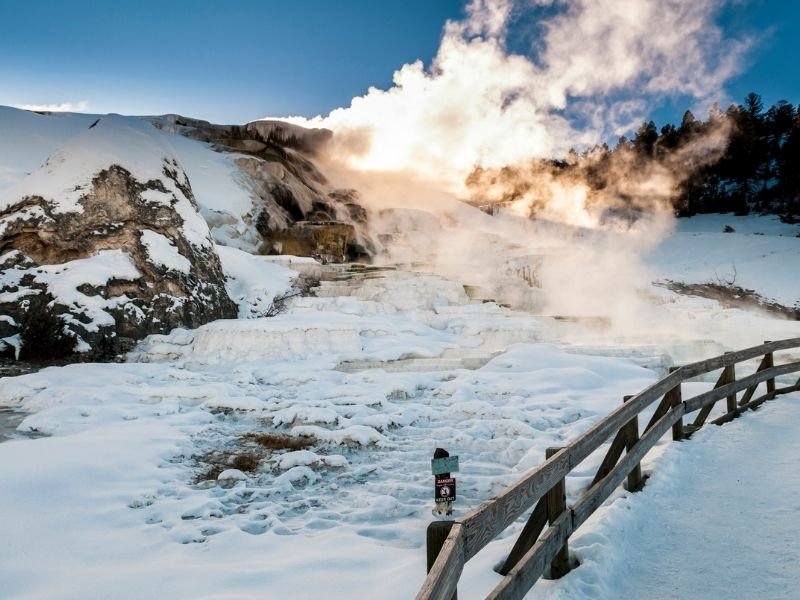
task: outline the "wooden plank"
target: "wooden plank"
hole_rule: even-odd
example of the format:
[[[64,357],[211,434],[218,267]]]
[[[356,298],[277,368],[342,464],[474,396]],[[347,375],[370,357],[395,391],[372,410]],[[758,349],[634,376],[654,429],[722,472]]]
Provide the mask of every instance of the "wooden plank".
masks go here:
[[[724,424],[733,420],[742,413],[746,409],[737,408],[736,412],[728,412],[710,421],[710,424],[719,425],[717,426]]]
[[[450,600],[456,592],[457,584],[464,566],[463,543],[463,531],[459,524],[455,523],[452,527],[448,536],[422,587],[416,597],[417,600]]]
[[[499,571],[500,575],[507,575],[529,550],[534,545],[542,531],[547,524],[548,519],[546,497],[542,497],[537,504],[530,516],[505,562]]]
[[[565,449],[524,475],[521,480],[507,487],[494,497],[456,521],[462,526],[464,533],[464,560],[468,561],[482,548],[538,501],[561,479],[567,475],[570,469],[569,453]]]
[[[566,447],[569,453],[571,467],[575,467],[604,443],[617,431],[632,418],[681,382],[683,376],[681,367],[633,397],[588,430],[579,438],[571,443]]]
[[[454,521],[435,521],[430,523],[426,531],[427,570],[430,573],[447,539],[454,524]],[[457,600],[457,593],[455,591],[450,600]]]
[[[685,429],[685,432],[690,434],[698,430],[702,427],[713,408],[716,402],[712,402],[702,408],[693,422],[690,426]]]
[[[772,378],[789,373],[800,371],[800,361],[795,361],[756,373],[731,383],[694,397],[688,400],[684,401],[687,413],[693,412],[700,409],[709,404],[717,401],[731,394],[742,390]]]
[[[604,480],[589,489],[584,496],[573,508],[573,528],[577,529],[610,495],[622,482],[634,467],[659,440],[684,414],[684,404],[681,404],[671,410],[655,424],[651,430],[645,433],[631,451],[626,454]]]
[[[670,392],[668,391],[656,409],[650,420],[645,428],[645,432],[652,428],[652,427],[660,418],[664,416],[671,406]]]
[[[562,514],[544,533],[534,545],[511,571],[494,589],[487,597],[487,600],[518,600],[524,597],[525,595],[546,570],[553,558],[573,531],[571,510]]]
[[[713,409],[715,403],[712,403],[703,407],[693,422],[688,428],[684,430],[685,434],[690,435],[701,428]],[[717,389],[726,384],[731,383],[728,379],[728,370],[730,366],[725,366],[713,389]]]
[[[767,401],[772,400],[776,397],[776,392],[769,392],[753,400],[747,405],[741,408],[745,410],[754,410],[758,408],[762,404]]]
[[[433,521],[428,526],[426,533],[427,569],[429,573],[436,560],[454,524],[454,521]]]
[[[740,414],[748,410],[754,410],[756,409],[765,402],[773,399],[779,395],[796,391],[800,391],[800,386],[794,386],[782,389],[767,393],[755,399],[751,400],[748,404],[739,406],[736,413]],[[732,420],[735,415],[730,417],[727,414],[712,421],[712,424],[721,425]]]
[[[800,338],[791,338],[772,342],[758,346],[732,352],[728,354],[697,362],[688,364],[680,367],[685,379],[710,372],[722,368],[727,365],[737,363],[764,355],[769,352],[800,347]]]
[[[795,392],[800,391],[800,379],[797,384],[789,387],[778,389],[775,391],[775,395],[781,395]]]
[[[739,405],[735,414],[727,413],[710,422],[716,425],[721,425],[730,421],[744,412],[748,410],[756,410],[762,403],[773,399],[779,395],[800,391],[800,386],[791,386],[793,387],[784,388],[771,392],[765,394],[756,399],[750,400],[746,405]]]
[[[567,512],[565,480],[563,478],[554,486],[548,492],[546,498],[548,520],[551,526],[554,524],[557,519]],[[551,574],[554,579],[560,578],[567,574],[570,570],[568,547],[568,542],[565,540],[563,544],[551,561]],[[546,448],[546,455],[548,459],[561,450],[560,448]]]
[[[740,406],[743,406],[749,403],[753,396],[759,384],[757,384],[746,389],[739,403]],[[766,358],[763,358],[756,371],[757,372],[763,371],[766,367]]]
[[[592,486],[606,476],[617,463],[626,447],[626,436],[623,426],[617,433],[594,478],[589,487]]]
[[[751,400],[755,393],[757,389],[759,384],[756,384],[746,389],[739,403],[739,406],[744,406],[748,404]]]

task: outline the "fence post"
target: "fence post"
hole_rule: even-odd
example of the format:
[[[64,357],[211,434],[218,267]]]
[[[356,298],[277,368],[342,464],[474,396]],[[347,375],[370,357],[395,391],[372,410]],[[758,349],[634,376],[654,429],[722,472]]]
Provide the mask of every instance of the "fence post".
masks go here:
[[[773,368],[774,364],[774,357],[773,352],[769,352],[765,354],[765,369]],[[767,389],[767,393],[774,393],[776,389],[775,382],[775,378],[771,378],[766,381]],[[765,341],[765,343],[769,343],[772,341]]]
[[[565,480],[563,477],[552,489],[547,492],[547,510],[549,523],[552,525],[559,516],[567,510],[566,501],[566,495]],[[561,578],[571,570],[569,559],[568,546],[568,541],[565,540],[564,544],[552,560],[550,567],[550,578],[555,579]],[[562,449],[559,447],[546,448],[546,458],[549,459]]]
[[[426,533],[427,567],[427,572],[430,572],[447,538],[455,521],[433,521],[428,526]],[[457,592],[453,593],[452,600],[457,600]]]
[[[669,399],[669,405],[673,408],[682,403],[682,396],[681,383],[680,383],[666,393],[666,395]],[[672,426],[673,441],[680,441],[684,439],[684,433],[683,416]],[[670,367],[669,372],[670,374],[679,369],[679,367]]]
[[[639,439],[639,434],[638,415],[636,415],[624,425],[625,433],[625,438],[626,452],[630,453]],[[643,485],[643,478],[640,463],[637,463],[628,475],[627,480],[627,490],[633,492],[638,491]],[[624,397],[623,402],[629,401],[633,396],[629,395]]]

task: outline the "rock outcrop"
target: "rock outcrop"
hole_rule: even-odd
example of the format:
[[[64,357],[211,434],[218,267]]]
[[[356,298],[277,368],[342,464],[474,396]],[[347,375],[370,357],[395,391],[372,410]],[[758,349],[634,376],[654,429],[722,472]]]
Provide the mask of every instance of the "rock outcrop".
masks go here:
[[[0,111],[0,156],[5,164],[0,164],[0,355],[34,358],[64,357],[77,351],[89,356],[116,354],[144,336],[178,327],[194,327],[222,317],[235,317],[238,310],[226,292],[224,275],[214,242],[256,254],[290,254],[313,257],[322,262],[369,261],[375,250],[367,229],[370,216],[354,190],[335,188],[316,166],[332,135],[328,130],[308,129],[277,121],[258,121],[242,126],[218,125],[177,116],[149,118],[79,115],[41,115],[9,108]]]
[[[360,203],[356,190],[333,188],[312,160],[324,151],[333,133],[323,129],[307,129],[287,123],[269,120],[255,121],[244,126],[220,125],[174,115],[153,120],[157,127],[197,140],[209,143],[220,152],[236,153],[234,161],[244,178],[243,184],[249,189],[253,204],[245,214],[235,214],[223,209],[204,210],[203,214],[210,226],[215,239],[222,244],[232,243],[245,250],[263,254],[291,253],[303,256],[312,256],[323,262],[368,261],[375,250],[367,230],[369,214]],[[231,240],[231,231],[244,230],[245,235]]]
[[[112,118],[102,118],[98,127],[50,158],[44,166],[17,185],[0,193],[0,335],[3,339],[0,351],[35,358],[53,357],[78,351],[94,355],[115,353],[151,333],[164,333],[175,327],[195,327],[216,319],[236,316],[237,308],[226,292],[224,275],[207,226],[198,212],[189,181],[179,164],[159,142],[160,133],[144,122],[150,132]],[[109,152],[103,150],[131,144],[138,147]]]

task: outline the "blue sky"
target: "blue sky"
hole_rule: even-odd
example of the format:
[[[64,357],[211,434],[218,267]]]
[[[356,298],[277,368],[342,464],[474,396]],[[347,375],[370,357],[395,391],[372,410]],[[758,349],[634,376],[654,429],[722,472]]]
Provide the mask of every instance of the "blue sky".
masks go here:
[[[398,2],[359,0],[306,0],[284,1],[230,0],[223,2],[194,0],[121,2],[84,0],[31,2],[0,0],[0,104],[51,104],[86,101],[90,112],[137,114],[180,113],[219,122],[243,122],[267,115],[316,115],[344,105],[371,86],[389,87],[393,71],[403,64],[421,58],[427,65],[436,51],[445,20],[463,15],[463,0],[405,0]],[[800,58],[797,54],[796,32],[800,23],[800,3],[787,0],[752,0],[735,3],[723,17],[723,26],[735,36],[753,35],[757,38],[740,75],[731,81],[720,100],[739,100],[751,90],[761,93],[767,105],[781,98],[800,104]],[[653,110],[655,120],[679,119],[685,107],[685,99],[675,99]]]

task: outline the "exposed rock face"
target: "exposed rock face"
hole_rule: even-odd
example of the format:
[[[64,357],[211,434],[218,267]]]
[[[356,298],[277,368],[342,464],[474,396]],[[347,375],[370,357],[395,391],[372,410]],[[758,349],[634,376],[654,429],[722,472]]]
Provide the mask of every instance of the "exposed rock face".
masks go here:
[[[155,126],[166,127],[169,123],[178,127],[181,134],[192,139],[212,143],[227,149],[231,149],[247,153],[259,154],[268,151],[269,147],[287,148],[300,151],[313,156],[322,150],[332,137],[332,131],[325,129],[310,129],[275,120],[265,120],[255,121],[245,125],[228,125],[214,124],[207,121],[176,115],[166,115],[163,119],[154,121]]]
[[[313,222],[309,221],[301,221],[294,224],[291,228],[271,233],[272,247],[276,254],[287,254],[299,256],[313,256],[325,263],[334,262],[345,262],[357,253],[354,248],[355,228],[350,224],[332,221]]]
[[[235,161],[254,200],[251,210],[245,215],[227,215],[207,210],[203,213],[219,243],[227,244],[234,220],[241,219],[239,227],[251,235],[254,230],[258,235],[257,240],[238,238],[234,243],[242,249],[263,254],[283,253],[314,257],[324,262],[368,261],[375,250],[367,231],[369,213],[359,204],[356,190],[333,188],[311,159],[324,150],[333,133],[323,129],[307,129],[282,122],[266,120],[252,122],[245,126],[217,125],[202,121],[173,115],[153,122],[156,126],[190,138],[211,143],[220,151],[241,153]]]
[[[222,317],[236,317],[237,308],[226,293],[224,276],[213,240],[252,253],[270,254],[285,253],[314,257],[323,262],[368,261],[375,250],[367,231],[370,214],[360,203],[356,191],[332,187],[315,164],[332,135],[328,130],[310,130],[277,121],[259,121],[243,126],[226,126],[174,116],[151,118],[77,115],[47,116],[7,108],[0,111],[0,154],[5,164],[0,164],[0,354],[32,358],[62,357],[77,351],[92,355],[115,353],[148,334],[166,332],[175,327],[194,327]]]
[[[175,327],[195,327],[219,318],[236,317],[237,309],[225,290],[223,273],[206,225],[198,214],[188,179],[174,160],[163,159],[162,177],[141,182],[122,166],[113,165],[96,174],[81,193],[73,210],[65,210],[57,201],[40,195],[26,195],[0,212],[0,331],[7,352],[21,350],[22,356],[41,357],[63,354],[69,350],[36,346],[71,344],[74,349],[96,354],[120,351],[130,342],[152,333],[164,333]],[[70,341],[46,339],[49,334],[31,330],[34,319],[52,319],[59,318]]]

